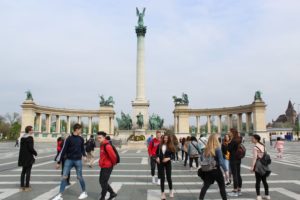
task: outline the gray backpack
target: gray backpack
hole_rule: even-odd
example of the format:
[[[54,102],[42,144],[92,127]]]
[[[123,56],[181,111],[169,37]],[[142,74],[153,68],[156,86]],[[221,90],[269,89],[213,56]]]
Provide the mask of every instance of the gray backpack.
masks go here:
[[[213,170],[217,168],[217,166],[216,168],[217,163],[214,157],[211,156],[207,157],[204,155],[203,154],[203,159],[201,163],[201,170],[204,172],[208,172]]]
[[[190,143],[191,147],[191,152],[190,153],[191,157],[196,157],[200,155],[200,150],[198,148],[198,143],[197,142],[193,142],[193,141]]]

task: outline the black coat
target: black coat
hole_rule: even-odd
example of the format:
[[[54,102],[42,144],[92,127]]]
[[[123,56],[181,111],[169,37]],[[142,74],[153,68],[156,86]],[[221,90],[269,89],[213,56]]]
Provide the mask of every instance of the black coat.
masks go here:
[[[232,140],[228,145],[228,150],[230,153],[230,161],[241,162],[241,159],[237,159],[236,157],[236,153],[238,149],[240,142],[239,142]]]
[[[37,156],[37,153],[34,148],[34,144],[33,137],[31,136],[26,135],[21,138],[20,147],[18,163],[18,166],[28,166],[32,165],[35,161],[34,157],[33,155]]]
[[[161,148],[161,144],[157,149],[156,153],[156,157],[160,158],[160,161],[161,163],[164,158],[169,158],[171,159],[174,153],[175,152],[173,152],[167,148],[165,152],[165,153],[164,155]]]

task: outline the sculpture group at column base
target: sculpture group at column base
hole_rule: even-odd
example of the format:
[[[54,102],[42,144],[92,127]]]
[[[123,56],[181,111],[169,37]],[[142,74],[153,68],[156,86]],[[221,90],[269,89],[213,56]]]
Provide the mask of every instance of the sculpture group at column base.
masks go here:
[[[132,104],[133,111],[132,118],[133,129],[139,129],[139,127],[137,125],[137,116],[141,113],[142,116],[143,114],[143,120],[144,124],[142,128],[143,129],[148,129],[149,125],[148,126],[149,118],[149,114],[148,110],[150,105],[148,101],[147,100],[141,101],[136,101],[138,100],[132,102]]]

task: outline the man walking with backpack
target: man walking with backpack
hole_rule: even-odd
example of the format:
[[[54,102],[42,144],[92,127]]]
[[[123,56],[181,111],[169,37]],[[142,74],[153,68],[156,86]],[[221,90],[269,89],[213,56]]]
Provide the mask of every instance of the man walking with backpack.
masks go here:
[[[88,197],[85,186],[85,182],[82,176],[82,155],[86,160],[86,154],[84,148],[84,140],[81,136],[82,126],[78,123],[73,126],[73,132],[65,141],[62,150],[57,159],[58,162],[57,167],[58,168],[60,167],[60,163],[66,154],[66,159],[64,164],[62,180],[61,181],[59,193],[53,200],[63,200],[63,199],[62,195],[68,183],[67,184],[68,175],[73,167],[75,167],[77,176],[77,178],[79,181],[81,186],[82,192],[78,198],[79,199],[84,199]]]
[[[99,180],[102,190],[99,200],[105,200],[105,197],[107,193],[107,190],[110,194],[110,197],[107,199],[110,200],[114,199],[117,195],[108,183],[111,174],[113,170],[114,165],[115,165],[119,162],[119,158],[117,153],[115,149],[106,139],[106,133],[102,131],[101,131],[97,133],[97,139],[100,144],[100,154],[99,165],[101,169],[100,174]]]
[[[94,137],[95,136],[91,135],[89,140],[86,142],[86,146],[87,160],[88,165],[91,169],[93,167],[94,159],[94,149],[96,145],[95,142]]]

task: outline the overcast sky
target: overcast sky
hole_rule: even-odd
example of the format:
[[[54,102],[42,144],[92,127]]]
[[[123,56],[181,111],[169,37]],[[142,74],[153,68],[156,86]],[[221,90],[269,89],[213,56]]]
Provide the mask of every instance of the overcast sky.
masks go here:
[[[58,0],[32,1],[0,0],[0,66],[1,70],[0,87],[0,114],[11,112],[21,112],[20,105],[25,98],[25,91],[30,89],[37,104],[56,107],[91,109],[98,109],[99,103],[98,94],[113,96],[116,102],[115,109],[118,117],[121,110],[127,113],[132,113],[131,102],[135,97],[136,45],[136,36],[134,28],[137,23],[135,7],[147,7],[144,22],[147,27],[145,42],[146,94],[150,102],[150,113],[156,113],[165,118],[167,124],[173,124],[173,95],[179,96],[185,91],[190,97],[190,108],[209,108],[244,105],[252,103],[255,90],[263,91],[262,96],[267,105],[267,122],[285,112],[289,98],[295,104],[296,111],[300,102],[299,76],[300,72],[300,0],[253,0],[249,1],[227,0],[190,0],[138,1]]]

